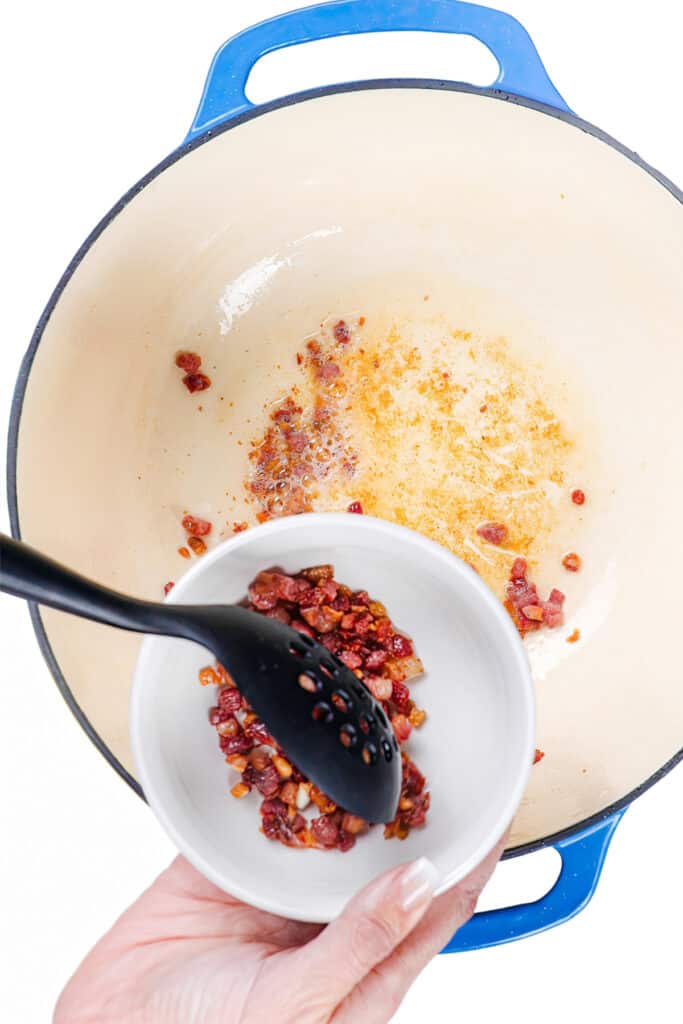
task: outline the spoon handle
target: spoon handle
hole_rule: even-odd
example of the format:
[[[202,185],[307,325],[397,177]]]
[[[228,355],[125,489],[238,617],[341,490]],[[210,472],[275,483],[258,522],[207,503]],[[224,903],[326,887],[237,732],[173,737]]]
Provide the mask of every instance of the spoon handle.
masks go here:
[[[188,632],[182,621],[182,611],[160,603],[144,601],[129,597],[96,583],[65,567],[26,544],[0,533],[0,591],[102,623],[133,631],[183,636]]]

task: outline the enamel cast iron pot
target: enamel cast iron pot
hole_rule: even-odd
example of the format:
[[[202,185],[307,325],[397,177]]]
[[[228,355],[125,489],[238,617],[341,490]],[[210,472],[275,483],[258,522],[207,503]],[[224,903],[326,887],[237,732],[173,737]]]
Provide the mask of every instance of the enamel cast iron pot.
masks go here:
[[[446,949],[470,949],[508,941],[560,924],[585,906],[596,886],[611,836],[630,801],[673,767],[683,754],[683,694],[680,663],[680,582],[683,572],[679,517],[683,493],[677,438],[682,437],[683,211],[681,191],[620,144],[572,113],[553,86],[526,31],[505,13],[451,0],[343,0],[279,16],[231,38],[214,59],[194,124],[183,144],[121,198],[85,241],[54,291],[21,368],[13,406],[8,463],[12,532],[83,573],[119,589],[157,599],[163,582],[178,575],[179,516],[188,508],[240,521],[247,510],[224,502],[226,492],[241,495],[253,414],[285,384],[299,342],[332,311],[394,309],[419,316],[425,292],[447,317],[500,335],[534,337],[555,366],[585,374],[583,399],[605,472],[585,476],[590,492],[580,550],[586,566],[569,595],[570,625],[581,626],[581,642],[568,646],[560,635],[529,646],[538,699],[538,744],[547,755],[535,768],[511,832],[508,858],[552,844],[561,855],[562,869],[550,893],[534,903],[477,914]],[[253,63],[270,50],[328,37],[399,29],[469,34],[490,47],[501,70],[492,88],[432,80],[376,80],[317,89],[254,108],[244,94]],[[140,639],[48,610],[31,609],[40,645],[66,701],[94,743],[139,794],[129,749],[126,701]],[[173,358],[179,348],[197,349],[214,384],[191,415]],[[657,601],[657,623],[648,620],[642,597]]]

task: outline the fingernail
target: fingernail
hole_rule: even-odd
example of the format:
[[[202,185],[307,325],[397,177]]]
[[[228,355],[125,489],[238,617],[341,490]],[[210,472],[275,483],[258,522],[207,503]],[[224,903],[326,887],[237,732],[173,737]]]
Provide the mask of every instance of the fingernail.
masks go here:
[[[416,909],[417,906],[427,902],[431,897],[438,881],[438,873],[434,864],[424,856],[409,865],[401,877],[401,905],[403,910],[407,912]]]

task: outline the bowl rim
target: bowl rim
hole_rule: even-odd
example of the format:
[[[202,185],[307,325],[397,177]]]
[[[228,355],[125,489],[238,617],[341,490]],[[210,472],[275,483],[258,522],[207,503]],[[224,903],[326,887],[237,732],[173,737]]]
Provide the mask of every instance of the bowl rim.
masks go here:
[[[513,785],[506,776],[507,793],[498,817],[469,855],[440,878],[434,895],[440,895],[459,882],[481,863],[509,826],[524,794],[532,767],[536,725],[536,699],[530,664],[522,640],[509,614],[491,589],[471,566],[438,543],[407,527],[374,516],[332,512],[315,512],[277,518],[221,541],[193,563],[167,596],[166,603],[182,605],[185,594],[213,566],[230,557],[236,551],[253,545],[265,538],[293,532],[310,534],[318,528],[331,528],[372,537],[382,535],[401,545],[410,545],[433,563],[437,563],[460,580],[460,587],[478,595],[485,615],[496,624],[509,668],[508,679],[513,679],[523,713],[524,733]],[[146,800],[158,820],[177,848],[189,862],[215,885],[239,899],[262,910],[295,920],[327,923],[330,919],[283,899],[277,902],[263,898],[231,875],[229,880],[186,840],[157,792],[148,770],[147,747],[141,726],[145,680],[154,662],[154,651],[160,637],[147,635],[143,640],[133,673],[129,703],[129,731],[134,762]]]
[[[399,77],[338,83],[297,92],[260,105],[208,128],[190,141],[185,141],[154,166],[124,193],[93,228],[71,259],[52,292],[35,328],[20,366],[10,406],[6,468],[7,496],[11,534],[16,539],[21,539],[17,481],[20,425],[23,406],[34,360],[50,316],[78,267],[105,229],[139,193],[176,162],[213,138],[274,110],[331,95],[361,91],[389,89],[420,89],[471,94],[532,110],[563,122],[591,136],[613,149],[652,178],[683,205],[683,191],[668,177],[603,129],[575,114],[499,88],[478,87],[464,82]],[[62,697],[87,736],[114,769],[138,796],[145,799],[141,786],[101,737],[76,699],[54,653],[38,605],[29,602],[29,612],[39,648]],[[509,859],[539,850],[591,831],[594,827],[627,807],[683,760],[683,743],[680,749],[635,787],[597,812],[544,836],[506,849],[502,859]]]

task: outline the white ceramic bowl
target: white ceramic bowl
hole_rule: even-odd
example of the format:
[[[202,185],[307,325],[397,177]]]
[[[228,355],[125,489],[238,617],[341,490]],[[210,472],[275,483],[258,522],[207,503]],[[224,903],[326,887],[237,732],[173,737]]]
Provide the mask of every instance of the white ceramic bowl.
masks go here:
[[[421,855],[429,857],[438,868],[440,893],[459,881],[487,854],[512,819],[527,781],[534,749],[534,696],[527,659],[514,625],[497,598],[471,568],[439,546],[411,531],[376,518],[344,514],[312,514],[276,520],[227,540],[198,560],[172,591],[169,600],[175,603],[222,603],[238,601],[257,572],[275,563],[293,572],[312,564],[332,562],[337,579],[382,601],[395,624],[413,638],[427,674],[413,683],[415,700],[428,711],[427,721],[411,735],[408,750],[427,778],[432,796],[426,827],[414,830],[406,841],[386,841],[379,826],[347,853],[289,849],[261,835],[257,794],[235,801],[228,790],[238,778],[224,761],[206,716],[216,692],[198,685],[197,671],[212,659],[196,644],[163,637],[146,638],[134,674],[130,712],[132,747],[137,771],[149,804],[181,852],[209,879],[235,896],[261,908],[291,918],[321,922],[334,918],[353,894],[381,871]]]

